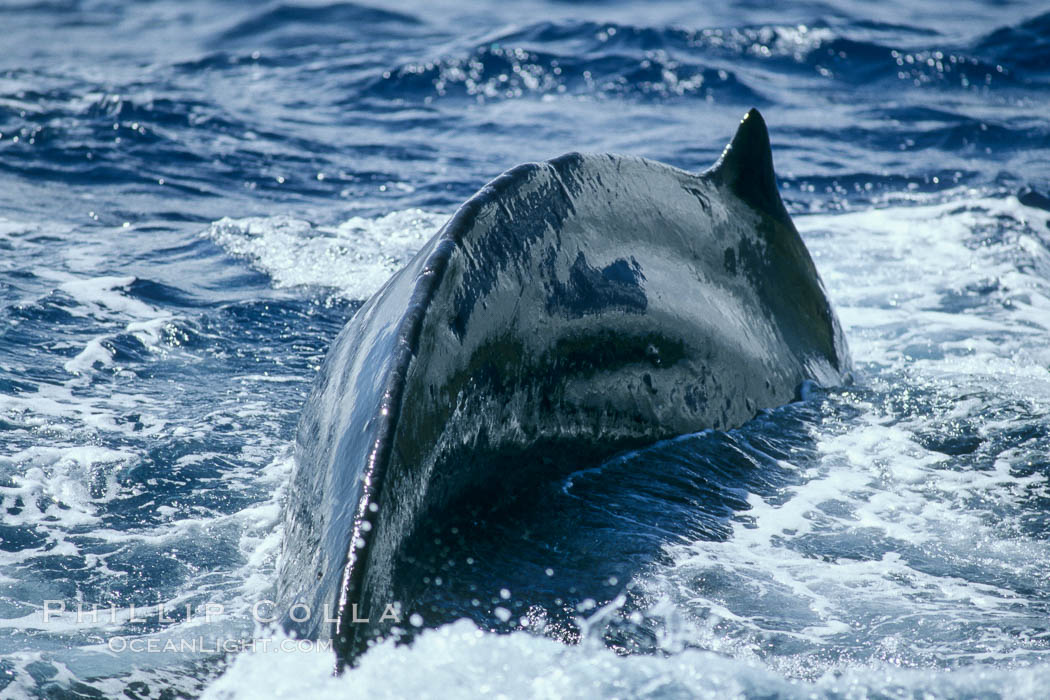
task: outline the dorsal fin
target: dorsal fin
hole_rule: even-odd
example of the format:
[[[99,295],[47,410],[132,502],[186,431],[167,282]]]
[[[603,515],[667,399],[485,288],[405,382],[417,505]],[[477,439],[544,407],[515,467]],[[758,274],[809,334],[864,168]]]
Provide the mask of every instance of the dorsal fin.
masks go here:
[[[777,188],[769,136],[765,122],[757,109],[751,108],[744,117],[733,139],[726,147],[721,157],[712,170],[712,175],[746,203],[778,219],[788,218]]]

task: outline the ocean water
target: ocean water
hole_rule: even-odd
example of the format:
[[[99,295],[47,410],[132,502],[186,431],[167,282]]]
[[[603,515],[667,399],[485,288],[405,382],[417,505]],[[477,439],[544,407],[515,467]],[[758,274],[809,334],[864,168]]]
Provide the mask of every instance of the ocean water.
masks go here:
[[[17,0],[0,5],[0,657],[0,698],[517,697],[1040,698],[1050,682],[1050,162],[1050,15],[1039,3],[811,0],[790,5],[737,0],[715,8],[668,2],[304,2]],[[272,649],[242,647],[270,632],[256,628],[250,611],[272,588],[297,416],[327,346],[355,309],[481,185],[511,166],[575,150],[637,154],[696,171],[709,167],[752,105],[769,123],[781,189],[845,327],[856,367],[854,384],[828,392],[812,386],[797,403],[765,413],[737,431],[688,434],[551,483],[545,511],[526,509],[491,525],[492,537],[455,552],[466,575],[432,583],[445,613],[420,622],[411,644],[382,643],[337,678],[331,653],[274,637]],[[563,608],[535,604],[535,586],[547,577]]]

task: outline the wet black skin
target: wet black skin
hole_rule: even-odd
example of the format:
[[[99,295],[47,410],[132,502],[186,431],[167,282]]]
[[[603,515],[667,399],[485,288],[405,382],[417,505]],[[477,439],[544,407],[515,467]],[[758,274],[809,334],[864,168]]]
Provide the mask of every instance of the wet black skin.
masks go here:
[[[284,626],[305,637],[333,637],[340,660],[349,661],[396,623],[378,620],[398,591],[399,560],[420,529],[468,510],[529,507],[520,497],[536,484],[585,468],[624,451],[697,430],[739,427],[763,409],[789,403],[804,380],[835,386],[849,371],[848,350],[815,268],[777,193],[769,141],[761,116],[752,109],[715,168],[698,175],[630,156],[568,154],[545,163],[520,165],[491,182],[465,204],[411,262],[362,307],[335,341],[302,415],[297,444],[297,468],[291,483],[278,592]],[[298,623],[287,614],[296,601],[310,607],[311,618]],[[398,601],[406,615],[411,601]]]

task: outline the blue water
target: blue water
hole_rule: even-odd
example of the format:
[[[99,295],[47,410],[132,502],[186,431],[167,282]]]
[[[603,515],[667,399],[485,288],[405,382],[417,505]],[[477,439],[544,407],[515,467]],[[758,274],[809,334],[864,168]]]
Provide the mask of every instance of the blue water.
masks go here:
[[[284,692],[315,697],[504,694],[510,697],[1041,697],[1050,677],[1050,226],[1050,15],[1036,3],[803,1],[788,7],[742,0],[714,8],[667,2],[248,3],[212,1],[17,0],[0,6],[0,695],[4,697],[258,697]],[[759,107],[769,123],[781,190],[843,320],[857,367],[856,384],[772,412],[738,431],[685,436],[550,485],[546,508],[491,523],[492,538],[453,550],[471,573],[434,586],[435,613],[410,645],[382,644],[342,678],[330,678],[330,653],[115,652],[109,640],[241,639],[255,635],[248,610],[271,589],[281,536],[280,510],[299,410],[327,346],[354,310],[480,185],[515,164],[575,150],[628,152],[699,171],[715,161],[747,107]],[[164,603],[170,622],[132,611]],[[75,618],[77,603],[104,610],[97,620]],[[66,608],[44,620],[45,601],[62,601]]]

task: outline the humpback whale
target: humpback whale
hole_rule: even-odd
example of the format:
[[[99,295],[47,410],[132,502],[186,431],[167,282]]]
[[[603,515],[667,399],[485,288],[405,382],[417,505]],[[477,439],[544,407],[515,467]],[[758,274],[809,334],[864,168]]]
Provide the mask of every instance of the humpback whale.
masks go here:
[[[638,157],[570,153],[546,162],[522,164],[497,177],[461,206],[439,232],[354,315],[332,345],[304,408],[297,435],[296,463],[285,508],[285,536],[279,564],[277,599],[284,628],[303,638],[331,638],[341,664],[353,658],[410,612],[391,600],[400,549],[424,520],[468,503],[505,504],[537,480],[559,477],[653,442],[705,429],[737,428],[762,410],[789,403],[806,380],[828,387],[843,382],[851,367],[845,339],[812,261],[778,194],[767,127],[757,110],[750,110],[715,166],[699,175]]]

